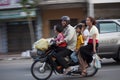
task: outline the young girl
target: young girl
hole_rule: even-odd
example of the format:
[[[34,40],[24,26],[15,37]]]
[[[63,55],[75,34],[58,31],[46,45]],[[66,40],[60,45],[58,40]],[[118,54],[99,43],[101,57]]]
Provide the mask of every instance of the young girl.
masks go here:
[[[82,33],[82,28],[83,28],[82,24],[78,24],[76,27],[77,37],[77,42],[75,51],[71,54],[71,58],[75,63],[79,61],[78,60],[77,53],[79,49],[84,43]]]
[[[55,33],[57,33],[57,37],[55,39],[56,43],[59,48],[64,48],[68,45],[67,44],[64,39],[64,36],[62,32],[63,31],[63,27],[59,25],[56,25],[54,31],[55,29]]]
[[[87,28],[86,20],[82,20],[81,23],[83,26],[83,32],[82,33],[84,41],[84,46],[88,44],[89,36],[88,38],[89,34],[88,27]]]

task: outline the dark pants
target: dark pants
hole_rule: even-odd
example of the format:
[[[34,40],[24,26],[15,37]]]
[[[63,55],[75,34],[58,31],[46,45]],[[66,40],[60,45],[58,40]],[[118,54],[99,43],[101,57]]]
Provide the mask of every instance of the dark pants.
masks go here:
[[[71,55],[72,51],[66,48],[61,48],[63,47],[59,48],[61,47],[57,48],[57,51],[55,55],[57,59],[57,60],[61,66],[62,65],[64,68],[68,68],[69,66],[64,58],[64,57],[69,56]]]
[[[81,58],[82,56],[83,60],[85,60],[88,64],[92,62],[93,58],[92,59],[93,53],[93,44],[89,44],[85,46],[82,46],[80,49]],[[98,45],[97,43],[96,46],[96,50],[98,46]]]

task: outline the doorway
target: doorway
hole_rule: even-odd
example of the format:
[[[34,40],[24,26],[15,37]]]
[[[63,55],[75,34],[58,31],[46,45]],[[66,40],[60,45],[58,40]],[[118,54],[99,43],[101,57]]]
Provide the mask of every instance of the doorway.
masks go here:
[[[30,35],[28,26],[28,22],[26,21],[20,21],[16,22],[8,22],[7,25],[7,30],[8,44],[8,52],[20,52],[26,50],[31,49],[31,44],[30,40],[31,42]]]

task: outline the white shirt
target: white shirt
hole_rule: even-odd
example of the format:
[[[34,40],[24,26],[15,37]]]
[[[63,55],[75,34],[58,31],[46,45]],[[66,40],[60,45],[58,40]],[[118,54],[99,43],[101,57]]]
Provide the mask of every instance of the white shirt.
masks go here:
[[[89,39],[92,39],[92,37],[95,33],[96,34],[96,38],[98,41],[99,37],[99,33],[97,28],[94,24],[90,30],[89,37]]]
[[[89,37],[89,32],[87,27],[83,32],[83,35],[87,37],[85,41],[84,42],[84,46],[87,45],[89,39],[88,35]]]
[[[73,27],[70,25],[69,25],[64,29],[63,33],[65,37],[65,41],[67,42],[67,48],[73,51],[76,49],[76,45],[77,39],[76,31],[75,31],[74,27]]]

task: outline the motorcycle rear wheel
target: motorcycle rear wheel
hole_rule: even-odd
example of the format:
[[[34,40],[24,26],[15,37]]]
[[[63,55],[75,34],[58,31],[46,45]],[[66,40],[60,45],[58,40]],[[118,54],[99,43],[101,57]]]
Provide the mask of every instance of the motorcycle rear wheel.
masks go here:
[[[87,77],[91,77],[95,75],[98,71],[98,70],[99,69],[94,66],[89,66],[87,69]]]

